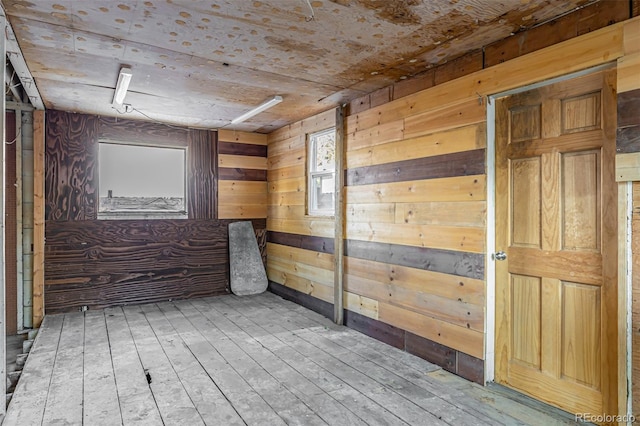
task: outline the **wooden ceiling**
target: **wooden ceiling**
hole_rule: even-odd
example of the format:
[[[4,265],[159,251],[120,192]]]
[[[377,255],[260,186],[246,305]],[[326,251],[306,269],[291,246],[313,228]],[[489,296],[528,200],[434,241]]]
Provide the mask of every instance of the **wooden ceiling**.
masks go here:
[[[267,132],[420,73],[433,66],[571,11],[592,1],[584,0],[194,0],[1,0],[27,63],[47,108],[137,119],[150,119],[187,126]],[[132,67],[133,77],[125,102],[134,109],[130,112],[114,109],[111,104],[119,70],[124,65]],[[230,120],[274,95],[283,95],[283,103],[241,124],[230,127]]]

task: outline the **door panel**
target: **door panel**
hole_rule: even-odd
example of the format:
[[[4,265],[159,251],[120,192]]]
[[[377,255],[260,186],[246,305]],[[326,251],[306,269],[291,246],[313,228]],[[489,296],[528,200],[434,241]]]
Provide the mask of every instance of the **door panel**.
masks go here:
[[[615,70],[607,70],[499,99],[496,105],[496,249],[507,252],[507,259],[496,263],[496,380],[572,413],[616,414],[616,395],[617,290],[616,191],[613,169],[615,150]]]

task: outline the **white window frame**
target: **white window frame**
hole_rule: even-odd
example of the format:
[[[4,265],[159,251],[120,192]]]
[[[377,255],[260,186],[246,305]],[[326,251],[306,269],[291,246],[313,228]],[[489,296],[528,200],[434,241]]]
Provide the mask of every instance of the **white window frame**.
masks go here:
[[[335,127],[308,134],[308,136],[307,187],[307,208],[309,216],[333,216],[335,213],[335,193],[334,191],[333,204],[329,209],[317,209],[316,189],[314,184],[315,178],[322,177],[333,177],[335,183],[335,168],[331,171],[318,171],[314,170],[316,162],[317,150],[317,138],[332,133],[334,134],[334,156],[335,154],[335,135],[336,131]]]
[[[100,180],[98,180],[98,195],[97,218],[100,220],[114,220],[137,219],[141,220],[156,219],[188,219],[188,148],[184,146],[162,145],[155,145],[147,143],[140,143],[129,141],[101,139],[98,142],[99,146],[104,144],[166,149],[176,149],[184,151],[184,187],[183,191],[184,197],[184,210],[178,210],[157,211],[149,210],[126,210],[100,211]],[[98,169],[101,166],[98,160]]]

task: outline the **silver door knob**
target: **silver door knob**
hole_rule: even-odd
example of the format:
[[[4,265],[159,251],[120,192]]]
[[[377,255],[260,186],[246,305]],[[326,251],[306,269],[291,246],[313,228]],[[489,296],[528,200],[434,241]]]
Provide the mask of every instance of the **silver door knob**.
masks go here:
[[[493,260],[500,261],[506,260],[507,256],[507,255],[504,251],[500,251],[492,255],[493,259]]]

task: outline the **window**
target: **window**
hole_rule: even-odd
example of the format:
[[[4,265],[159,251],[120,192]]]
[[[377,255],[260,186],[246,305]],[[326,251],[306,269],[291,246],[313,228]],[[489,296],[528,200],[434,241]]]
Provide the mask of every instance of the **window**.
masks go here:
[[[308,168],[308,214],[313,215],[334,215],[335,191],[335,128],[326,130],[309,135],[308,150],[309,163]]]
[[[186,148],[159,147],[117,143],[100,142],[98,159],[99,171],[99,200],[98,219],[145,219],[186,218],[186,193],[185,174]]]

